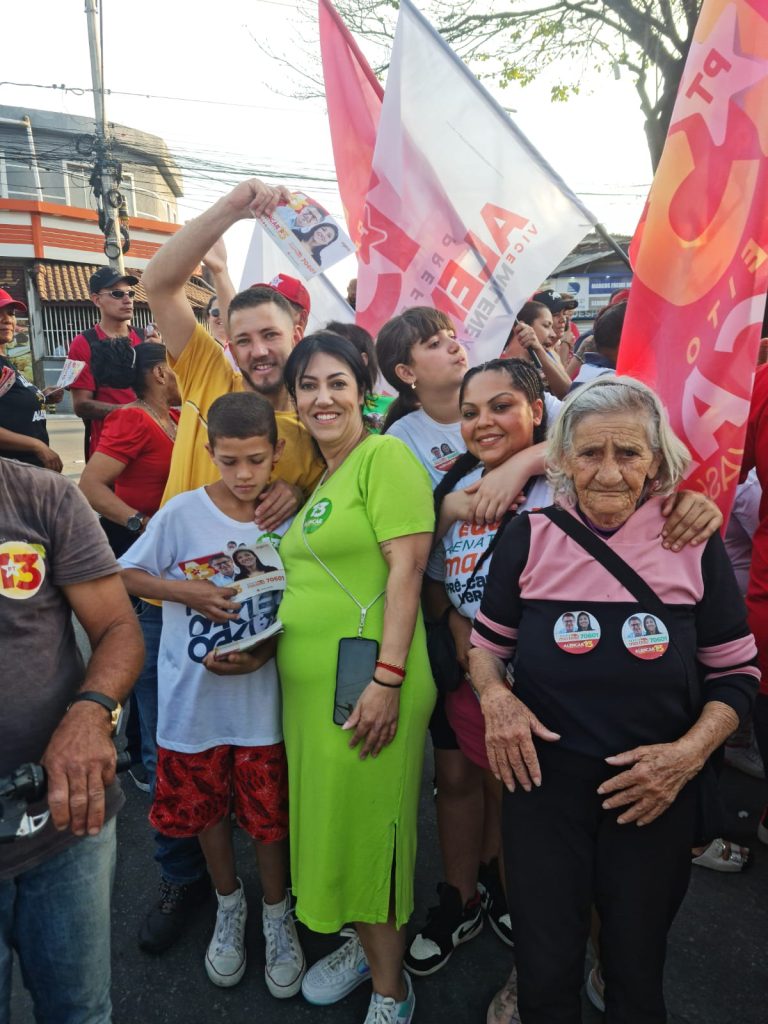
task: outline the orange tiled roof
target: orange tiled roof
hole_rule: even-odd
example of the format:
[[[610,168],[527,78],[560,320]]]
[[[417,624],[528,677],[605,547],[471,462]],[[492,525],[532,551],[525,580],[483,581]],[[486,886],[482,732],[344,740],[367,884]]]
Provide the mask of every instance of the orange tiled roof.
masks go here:
[[[33,271],[38,292],[42,301],[54,303],[90,303],[89,278],[100,268],[95,265],[52,262],[34,264]],[[191,304],[198,308],[204,308],[214,292],[201,277],[191,277],[187,284],[186,293]],[[148,299],[141,282],[141,271],[126,267],[126,272],[139,278],[139,282],[136,286],[136,303],[140,305],[148,305]]]

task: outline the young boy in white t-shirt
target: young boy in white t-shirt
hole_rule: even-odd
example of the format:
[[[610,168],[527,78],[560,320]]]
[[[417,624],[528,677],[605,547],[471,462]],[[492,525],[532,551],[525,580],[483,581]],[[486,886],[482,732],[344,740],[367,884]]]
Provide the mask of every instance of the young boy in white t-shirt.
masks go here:
[[[274,553],[290,521],[267,535],[254,524],[254,512],[282,451],[272,406],[260,396],[247,392],[224,395],[211,405],[208,417],[208,452],[222,475],[216,483],[173,497],[150,521],[145,532],[120,560],[128,592],[163,601],[163,623],[158,663],[157,781],[150,820],[165,836],[198,837],[217,894],[218,910],[215,931],[206,953],[205,966],[210,980],[223,987],[238,984],[246,968],[244,936],[247,910],[243,886],[235,871],[230,808],[254,842],[264,896],[263,925],[266,943],[265,983],[274,997],[287,998],[299,991],[306,964],[295,929],[287,886],[287,767],[282,739],[279,683],[274,659],[275,637],[250,650],[216,656],[220,646],[258,633],[275,621],[279,595],[273,590],[259,588],[257,577],[280,564]],[[272,557],[260,562],[253,550],[264,551],[264,543],[272,544]]]

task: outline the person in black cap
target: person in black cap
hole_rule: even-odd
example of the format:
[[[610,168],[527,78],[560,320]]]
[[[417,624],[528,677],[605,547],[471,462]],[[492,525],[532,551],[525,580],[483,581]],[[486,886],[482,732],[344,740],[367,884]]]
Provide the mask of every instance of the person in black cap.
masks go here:
[[[16,331],[16,311],[26,315],[28,309],[23,302],[14,299],[7,291],[0,289],[0,456],[17,460],[61,472],[62,462],[58,454],[50,448],[46,424],[45,402],[61,400],[61,389],[47,389],[43,392],[18,371],[6,355],[6,347],[13,342]]]
[[[101,268],[90,277],[89,286],[92,301],[99,311],[101,317],[95,327],[75,337],[70,344],[68,358],[85,362],[84,368],[71,387],[74,412],[85,421],[87,438],[86,455],[90,456],[97,446],[103,419],[116,408],[134,401],[136,397],[130,385],[133,374],[133,359],[132,348],[141,343],[142,338],[130,325],[133,313],[134,288],[139,278],[126,274],[122,275],[111,266]]]
[[[539,291],[532,297],[532,301],[544,304],[552,312],[553,324],[559,342],[567,327],[565,311],[577,308],[579,302],[575,299],[570,299],[553,290]]]

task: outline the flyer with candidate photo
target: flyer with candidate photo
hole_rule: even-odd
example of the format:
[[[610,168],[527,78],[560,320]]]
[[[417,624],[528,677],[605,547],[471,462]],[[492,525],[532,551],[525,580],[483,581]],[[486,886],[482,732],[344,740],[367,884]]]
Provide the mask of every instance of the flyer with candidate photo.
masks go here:
[[[280,204],[270,216],[262,216],[258,219],[296,269],[307,279],[323,272],[355,251],[355,247],[350,238],[325,208],[304,193],[292,192],[290,204]]]
[[[240,605],[239,619],[219,626],[212,645],[218,655],[252,649],[283,630],[277,614],[281,593],[285,588],[285,574],[283,564],[275,547],[264,540],[249,545],[231,541],[223,545],[221,549],[180,562],[179,567],[188,580],[203,581],[235,590],[232,600]]]

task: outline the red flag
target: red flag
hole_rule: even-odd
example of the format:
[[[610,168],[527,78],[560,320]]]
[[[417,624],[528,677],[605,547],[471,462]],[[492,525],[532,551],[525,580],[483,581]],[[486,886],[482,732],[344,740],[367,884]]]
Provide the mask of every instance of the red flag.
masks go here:
[[[738,478],[768,283],[768,56],[768,23],[764,0],[705,0],[681,81],[666,144],[632,247],[634,275],[617,370],[641,379],[657,390],[668,410],[674,430],[690,449],[693,461],[686,485],[707,493],[728,514]]]
[[[354,39],[329,0],[319,0],[319,32],[329,120],[338,183],[350,235],[356,245],[360,242],[366,193],[370,185],[372,161],[383,97],[383,90]]]

